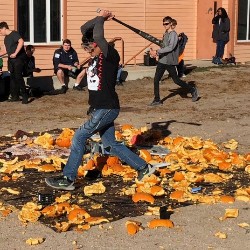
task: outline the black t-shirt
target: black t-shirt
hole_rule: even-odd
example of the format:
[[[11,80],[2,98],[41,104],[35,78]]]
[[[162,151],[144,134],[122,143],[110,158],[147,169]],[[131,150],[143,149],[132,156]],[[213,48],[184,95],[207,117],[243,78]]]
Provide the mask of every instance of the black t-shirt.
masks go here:
[[[79,63],[78,57],[76,51],[72,48],[67,52],[61,48],[54,51],[53,61],[54,69],[57,69],[59,64],[61,63],[62,64],[69,65],[73,66],[75,62],[77,62]]]
[[[35,68],[35,58],[34,56],[28,57],[26,53],[25,62],[23,74],[23,76],[28,77],[32,77],[33,75],[33,71]]]
[[[18,43],[18,41],[21,37],[22,38],[18,32],[17,31],[13,31],[8,35],[6,35],[4,39],[4,43],[6,48],[7,53],[9,56],[14,53],[15,53]],[[24,46],[23,46],[17,55],[17,57],[22,56],[24,56],[26,54],[25,51]]]
[[[107,57],[105,58],[103,52],[97,57],[93,58],[88,68],[87,73],[87,79],[89,94],[89,104],[92,108],[101,109],[113,109],[120,108],[118,96],[115,90],[116,80],[117,74],[120,58],[118,53],[116,49],[109,45],[108,50]]]

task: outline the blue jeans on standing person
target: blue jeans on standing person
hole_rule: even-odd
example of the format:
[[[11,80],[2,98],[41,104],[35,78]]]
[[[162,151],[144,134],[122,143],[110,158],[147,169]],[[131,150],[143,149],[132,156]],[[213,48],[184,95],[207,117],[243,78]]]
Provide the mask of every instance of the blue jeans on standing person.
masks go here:
[[[173,79],[174,83],[185,89],[190,93],[194,91],[194,88],[190,85],[183,81],[178,77],[178,74],[176,66],[172,65],[168,65],[164,64],[158,62],[157,65],[155,74],[154,79],[154,100],[159,101],[160,101],[159,85],[162,77],[163,76],[165,71],[167,70],[169,74],[169,76]]]
[[[217,40],[216,45],[217,43],[216,50],[216,57],[223,58],[224,52],[224,50],[226,42],[221,40]]]
[[[86,145],[86,141],[93,135],[98,132],[99,132],[104,148],[112,154],[118,156],[121,161],[125,162],[136,170],[140,170],[144,168],[147,164],[144,160],[130,150],[123,144],[116,141],[115,134],[114,120],[118,117],[120,109],[93,109],[90,114],[90,119],[85,123],[78,128],[75,133],[72,142],[70,155],[66,165],[63,170],[63,174],[67,177],[73,182],[76,178],[78,169],[82,161],[83,156],[85,152]]]

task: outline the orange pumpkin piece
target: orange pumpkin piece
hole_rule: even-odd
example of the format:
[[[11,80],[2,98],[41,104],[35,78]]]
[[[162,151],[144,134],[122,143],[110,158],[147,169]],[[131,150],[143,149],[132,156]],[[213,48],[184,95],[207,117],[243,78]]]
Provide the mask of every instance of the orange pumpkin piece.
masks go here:
[[[173,222],[171,220],[167,219],[155,219],[151,220],[148,224],[148,227],[151,229],[157,228],[158,227],[162,227],[173,228],[174,226]]]
[[[55,205],[55,206],[57,210],[57,212],[61,214],[65,212],[69,213],[68,212],[70,211],[71,207],[71,205],[67,202],[62,202]]]
[[[114,164],[112,167],[113,172],[114,174],[118,174],[122,172],[124,172],[125,168],[120,164]]]
[[[103,222],[109,222],[109,220],[103,217],[89,217],[85,219],[85,223],[86,222],[90,225],[95,225],[99,224]]]
[[[177,191],[173,191],[170,195],[171,200],[172,199],[176,199],[177,200],[183,198],[184,194],[184,191],[179,190],[175,190]]]
[[[234,203],[235,202],[235,198],[234,197],[225,195],[226,196],[221,196],[219,200],[220,202],[227,203]]]
[[[64,128],[62,132],[58,137],[56,140],[56,145],[58,145],[60,147],[64,147],[69,148],[71,145],[71,141],[74,134],[74,131],[68,128]]]
[[[244,167],[246,164],[244,157],[241,156],[234,152],[235,153],[232,153],[231,159],[232,165],[234,165],[238,167]]]
[[[176,181],[181,181],[185,179],[185,176],[180,172],[176,171],[173,177],[173,180]]]
[[[54,165],[50,164],[44,164],[46,165],[39,166],[38,171],[41,172],[56,172],[56,167]]]
[[[38,137],[34,139],[34,143],[43,147],[43,148],[50,149],[54,146],[51,146],[54,144],[54,140],[52,136],[53,135],[51,135],[48,133],[44,133],[43,135],[39,136]]]
[[[120,162],[119,158],[116,156],[109,156],[107,160],[107,165],[111,166],[117,164],[121,163]]]
[[[177,146],[178,145],[182,143],[185,139],[182,137],[177,137],[173,139],[173,145]]]
[[[150,203],[153,204],[155,199],[154,198],[152,195],[140,192],[135,193],[132,197],[132,200],[136,203],[140,201],[145,201]]]
[[[69,148],[71,144],[71,139],[66,137],[62,137],[61,139],[60,137],[56,139],[56,145],[60,147],[64,147]]]
[[[10,209],[6,209],[4,210],[0,210],[0,212],[2,215],[2,216],[6,217],[13,211]]]
[[[133,126],[130,124],[124,124],[123,126],[122,124],[121,130],[124,131],[125,130],[129,130],[133,129]]]
[[[141,157],[147,162],[151,161],[152,159],[152,157],[148,150],[144,149],[140,149],[142,150],[139,150],[140,156]]]
[[[166,168],[162,168],[164,169],[159,169],[157,170],[160,174],[161,177],[165,177],[167,174],[171,174],[172,173],[171,170],[170,170]]]
[[[244,159],[249,162],[250,162],[250,153],[248,153],[244,155]]]
[[[118,141],[122,140],[122,134],[118,131],[116,131],[115,134],[116,140]]]
[[[41,212],[44,216],[51,217],[55,217],[57,212],[56,207],[52,205],[48,206],[46,206]]]
[[[68,216],[68,220],[71,222],[78,224],[82,223],[86,217],[87,218],[91,216],[83,209],[81,208],[76,208],[74,209],[73,210],[69,212]]]
[[[232,167],[230,162],[222,161],[224,162],[219,162],[218,164],[218,168],[223,171],[226,171],[231,170],[231,166]]]
[[[59,232],[65,232],[69,230],[67,229],[69,229],[71,224],[67,222],[63,222],[59,223],[61,222],[56,222],[55,227]]]
[[[165,194],[165,193],[164,189],[160,186],[152,186],[150,191],[153,196],[161,196]]]
[[[2,180],[7,182],[11,180],[12,179],[8,176],[6,175],[2,177]]]
[[[141,223],[136,221],[132,221],[130,220],[128,221],[127,221],[125,225],[127,229],[127,233],[130,235],[134,235],[135,234],[141,229],[140,227]]]
[[[89,230],[91,226],[88,224],[80,224],[82,225],[77,225],[77,226],[74,230],[81,232],[81,231],[85,231]]]
[[[84,170],[93,170],[95,167],[95,163],[93,159],[91,159],[86,163],[87,164],[83,166],[84,168]]]
[[[172,144],[173,142],[173,138],[169,137],[165,137],[163,140],[164,143],[167,144]]]

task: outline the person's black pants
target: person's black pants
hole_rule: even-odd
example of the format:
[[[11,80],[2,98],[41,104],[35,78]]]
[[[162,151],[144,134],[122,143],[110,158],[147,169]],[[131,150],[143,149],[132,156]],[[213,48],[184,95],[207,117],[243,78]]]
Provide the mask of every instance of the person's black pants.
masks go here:
[[[25,84],[23,77],[24,61],[22,58],[9,58],[8,61],[8,69],[10,73],[10,92],[11,96],[13,99],[17,99],[19,98],[19,94],[21,94],[22,97],[27,96]]]
[[[172,65],[168,65],[164,64],[158,62],[154,78],[154,100],[159,101],[160,101],[159,85],[162,77],[164,74],[165,70],[167,70],[169,74],[169,76],[173,79],[174,83],[185,89],[189,92],[191,92],[193,91],[193,87],[180,79],[178,76],[178,72],[177,71],[176,66]]]

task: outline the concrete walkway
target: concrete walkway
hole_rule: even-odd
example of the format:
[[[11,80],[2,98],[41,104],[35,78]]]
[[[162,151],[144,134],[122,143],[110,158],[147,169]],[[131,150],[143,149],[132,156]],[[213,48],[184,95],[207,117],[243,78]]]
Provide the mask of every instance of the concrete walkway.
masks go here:
[[[126,79],[127,80],[132,80],[141,79],[145,77],[149,77],[153,78],[155,73],[156,66],[151,66],[135,65],[125,66],[124,71],[128,71],[128,75]],[[186,60],[185,62],[185,66],[188,68],[206,67],[210,67],[215,66],[211,61],[212,60]]]
[[[124,67],[123,74],[126,81],[133,80],[142,79],[146,77],[148,77],[153,78],[155,73],[156,66],[133,65],[129,65]],[[55,89],[60,89],[61,85],[56,76],[40,76],[42,77],[37,77],[25,79],[27,84],[28,85],[34,87],[40,87],[42,90],[47,91],[54,88]],[[210,61],[212,60],[187,60],[186,59],[185,64],[188,70],[188,68],[209,67],[216,66]],[[74,84],[75,80],[71,78],[70,78],[68,83],[68,87],[71,88],[75,85]]]

